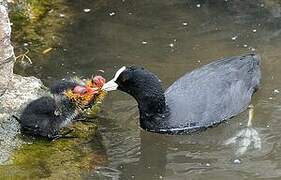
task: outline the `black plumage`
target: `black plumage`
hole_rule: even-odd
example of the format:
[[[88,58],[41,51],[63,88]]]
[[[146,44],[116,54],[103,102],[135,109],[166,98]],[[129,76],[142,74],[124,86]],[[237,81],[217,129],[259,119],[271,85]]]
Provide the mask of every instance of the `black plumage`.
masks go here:
[[[144,129],[152,132],[177,134],[182,133],[189,133],[212,126],[230,118],[245,110],[250,103],[252,94],[256,91],[260,83],[261,76],[260,65],[260,57],[254,54],[247,54],[249,55],[239,56],[221,59],[213,62],[184,75],[176,81],[165,91],[163,89],[157,76],[143,68],[133,67],[121,68],[119,72],[115,75],[114,79],[104,85],[104,89],[112,90],[118,89],[131,95],[137,100],[140,116],[140,126]]]
[[[54,84],[50,89],[52,95],[48,96],[41,97],[29,103],[23,111],[21,115],[18,119],[21,126],[21,133],[29,135],[36,137],[45,137],[49,139],[54,139],[63,135],[60,132],[61,128],[66,127],[75,119],[80,112],[75,103],[70,101],[63,93],[65,90],[72,89],[76,86],[81,85],[74,81],[66,81],[62,80],[64,81],[59,81]]]

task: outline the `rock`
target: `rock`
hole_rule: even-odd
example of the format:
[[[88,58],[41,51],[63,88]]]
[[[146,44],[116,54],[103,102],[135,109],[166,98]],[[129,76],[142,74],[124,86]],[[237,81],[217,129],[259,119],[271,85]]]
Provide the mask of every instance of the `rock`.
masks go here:
[[[20,113],[29,102],[47,93],[46,89],[43,85],[42,82],[34,77],[22,77],[18,75],[13,75],[13,67],[15,60],[14,52],[10,40],[11,31],[10,22],[8,17],[8,13],[6,9],[6,1],[0,0],[0,165],[8,161],[10,156],[14,149],[20,146],[22,142],[17,135],[19,132],[19,125],[17,121],[10,116],[13,115],[19,115]]]
[[[0,165],[3,164],[8,161],[11,154],[13,150],[21,144],[20,141],[16,137],[19,128],[17,123],[9,119],[9,114],[5,113],[1,113],[0,116],[0,122],[1,120],[0,127]]]
[[[0,5],[1,5],[5,6],[6,10],[8,8],[8,4],[6,0],[0,0]]]
[[[7,89],[9,85],[10,79],[12,78],[13,72],[13,66],[15,59],[14,55],[13,48],[10,41],[11,30],[10,23],[8,16],[8,13],[5,6],[1,5],[4,2],[0,0],[0,91],[0,95],[4,93]]]
[[[5,93],[5,94],[0,97],[0,113],[4,113],[3,112],[11,114],[19,114],[20,111],[25,107],[27,103],[45,94],[47,94],[47,89],[40,80],[34,77],[24,77],[17,75],[12,76],[11,85],[9,88]]]
[[[19,124],[15,119],[10,116],[13,115],[19,115],[23,109],[30,101],[35,99],[42,95],[47,93],[46,89],[43,85],[42,82],[34,77],[22,77],[18,75],[14,75],[11,81],[9,89],[5,93],[5,94],[0,97],[0,156],[0,165],[8,161],[11,154],[12,154],[13,150],[20,146],[24,142],[17,136],[19,133]]]

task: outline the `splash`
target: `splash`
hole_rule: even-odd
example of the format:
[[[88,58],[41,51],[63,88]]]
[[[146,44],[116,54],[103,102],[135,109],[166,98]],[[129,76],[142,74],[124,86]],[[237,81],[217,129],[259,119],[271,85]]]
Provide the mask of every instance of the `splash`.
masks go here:
[[[249,107],[249,119],[246,128],[241,130],[233,137],[225,141],[225,145],[227,145],[234,144],[237,148],[236,152],[235,154],[239,156],[240,155],[242,155],[246,153],[248,149],[252,148],[255,149],[261,149],[261,139],[258,132],[252,127],[252,121],[254,114],[254,107],[255,106],[251,105]]]

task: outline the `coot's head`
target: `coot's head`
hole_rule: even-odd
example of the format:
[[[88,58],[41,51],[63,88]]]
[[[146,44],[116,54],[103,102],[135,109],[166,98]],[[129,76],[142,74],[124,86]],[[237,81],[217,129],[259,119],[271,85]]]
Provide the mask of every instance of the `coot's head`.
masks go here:
[[[127,93],[135,97],[139,95],[143,92],[147,94],[151,93],[158,92],[158,91],[163,92],[160,82],[161,82],[159,78],[155,75],[147,70],[141,67],[134,67],[136,66],[126,67],[124,66],[118,70],[115,75],[113,79],[106,83],[102,88],[103,90],[110,91],[115,90],[117,89]]]
[[[138,105],[140,116],[140,126],[144,129],[148,129],[153,130],[158,129],[164,126],[164,121],[160,120],[154,121],[154,119],[158,119],[155,117],[163,117],[162,115],[166,112],[166,108],[165,97],[164,92],[161,86],[160,80],[157,76],[145,69],[140,67],[136,67],[132,66],[133,67],[123,67],[118,70],[115,75],[113,79],[107,82],[102,88],[103,90],[108,91],[116,90],[117,89],[127,93],[134,97],[138,103]]]
[[[153,114],[163,112],[165,108],[165,99],[164,92],[161,86],[160,80],[157,76],[145,69],[140,67],[130,66],[132,67],[123,67],[118,70],[115,75],[113,79],[107,82],[102,88],[103,90],[108,91],[116,90],[117,89],[127,93],[134,97],[138,103],[141,115],[146,114]]]

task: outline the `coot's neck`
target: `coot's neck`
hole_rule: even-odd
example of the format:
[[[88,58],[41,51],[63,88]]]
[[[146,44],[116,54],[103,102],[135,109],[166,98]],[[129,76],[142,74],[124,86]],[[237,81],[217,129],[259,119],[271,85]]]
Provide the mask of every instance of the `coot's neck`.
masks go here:
[[[141,92],[136,96],[134,96],[138,103],[139,112],[140,116],[140,125],[143,129],[151,131],[158,131],[159,129],[163,129],[167,128],[167,121],[168,109],[166,105],[165,97],[164,92],[162,89],[158,88],[154,88],[147,92]]]

